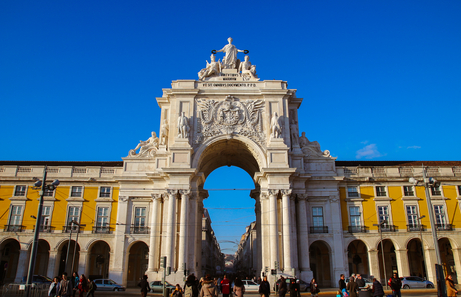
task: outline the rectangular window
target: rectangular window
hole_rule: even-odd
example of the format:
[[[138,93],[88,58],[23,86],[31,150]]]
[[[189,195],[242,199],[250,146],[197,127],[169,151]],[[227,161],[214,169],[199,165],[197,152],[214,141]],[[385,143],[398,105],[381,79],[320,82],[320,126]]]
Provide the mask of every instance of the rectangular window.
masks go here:
[[[48,231],[50,230],[51,218],[51,207],[49,206],[43,206],[42,211],[41,223],[40,225],[41,231]]]
[[[110,197],[111,189],[110,187],[100,187],[100,193],[99,197],[106,198],[106,197]]]
[[[444,209],[443,205],[434,205],[434,211],[436,220],[436,224],[438,228],[444,228],[445,224],[445,218]]]
[[[45,187],[44,196],[45,197],[53,197],[54,190],[49,189]]]
[[[430,187],[431,191],[431,194],[434,196],[441,196],[440,184],[439,186],[435,187],[437,186]]]
[[[135,210],[135,227],[145,227],[146,225],[146,208],[144,207],[136,207]]]
[[[71,191],[71,197],[82,197],[82,193],[83,187],[81,186],[72,186]]]
[[[359,196],[358,192],[357,187],[347,187],[347,191],[348,197],[352,197],[351,198],[355,197],[359,197]]]
[[[378,206],[378,209],[379,223],[381,223],[385,221],[384,225],[383,223],[383,228],[384,228],[388,227],[389,223],[389,211],[388,206]]]
[[[458,192],[458,196],[461,196],[461,185],[459,185],[457,186]]]
[[[361,226],[361,219],[360,208],[356,206],[354,206],[349,208],[350,216],[350,222],[351,226],[357,227]]]
[[[21,225],[22,210],[22,206],[12,206],[11,208],[11,212],[9,225],[14,225],[16,226]]]
[[[413,229],[416,228],[418,228],[419,224],[417,208],[416,205],[407,205],[406,208],[406,210],[408,222],[409,227]]]
[[[314,207],[312,208],[313,218],[313,226],[319,227],[324,225],[323,218],[323,208],[321,207]]]
[[[404,196],[414,196],[413,186],[404,186]]]
[[[376,186],[376,193],[377,197],[383,197],[387,196],[386,191],[386,187],[384,186]]]
[[[109,208],[107,207],[98,207],[97,218],[97,226],[100,227],[104,227],[108,226],[108,218]]]
[[[15,191],[14,196],[25,196],[27,187],[24,185],[18,185],[15,187]]]
[[[72,220],[78,223],[80,222],[79,216],[80,218],[80,207],[70,206],[68,210],[67,227],[69,231],[72,226],[72,230],[77,230],[78,228],[78,226],[74,224],[71,224]]]

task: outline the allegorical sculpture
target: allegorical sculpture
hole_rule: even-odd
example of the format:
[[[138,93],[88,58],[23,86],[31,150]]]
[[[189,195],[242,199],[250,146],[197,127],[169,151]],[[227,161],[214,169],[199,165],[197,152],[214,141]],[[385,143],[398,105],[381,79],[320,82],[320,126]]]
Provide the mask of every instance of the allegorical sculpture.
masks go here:
[[[204,80],[206,77],[219,76],[219,75],[221,72],[222,66],[220,60],[217,63],[215,60],[215,56],[213,53],[210,58],[211,60],[210,64],[207,60],[206,63],[207,63],[206,68],[203,68],[198,74],[200,80]]]
[[[218,52],[223,52],[225,53],[225,57],[223,58],[223,62],[222,62],[224,69],[238,69],[238,64],[239,60],[237,58],[237,53],[239,52],[248,53],[248,51],[246,50],[240,50],[235,47],[236,46],[232,44],[233,39],[230,36],[228,39],[228,44],[224,46],[221,50],[215,51]]]
[[[246,78],[250,78],[255,79],[257,78],[256,73],[256,66],[251,64],[250,60],[249,62],[249,57],[248,55],[244,57],[244,62],[241,62],[239,67],[239,71],[241,71],[243,77]]]
[[[330,153],[329,150],[322,151],[318,142],[317,141],[313,141],[313,142],[309,141],[305,135],[305,132],[302,132],[302,135],[299,139],[299,144],[304,154],[308,155],[309,156],[326,157],[330,157]]]
[[[155,132],[152,132],[150,138],[145,141],[141,140],[139,144],[133,149],[129,151],[129,155],[131,156],[142,157],[153,157],[158,148],[159,143],[159,139],[157,137]],[[135,152],[139,149],[139,153]]]
[[[280,138],[281,136],[282,130],[281,126],[279,122],[279,118],[276,112],[273,112],[273,114],[271,118],[271,125],[270,123],[271,129],[271,137],[274,138]]]
[[[291,122],[290,127],[291,138],[292,146],[295,146],[299,144],[298,137],[299,137],[298,126],[297,122],[293,119]]]
[[[182,112],[179,117],[178,120],[178,138],[188,138],[189,136],[190,127],[188,122],[188,118],[185,116],[185,112]]]
[[[161,126],[160,135],[160,144],[162,145],[166,145],[167,143],[168,137],[168,133],[169,129],[167,120],[165,118]]]

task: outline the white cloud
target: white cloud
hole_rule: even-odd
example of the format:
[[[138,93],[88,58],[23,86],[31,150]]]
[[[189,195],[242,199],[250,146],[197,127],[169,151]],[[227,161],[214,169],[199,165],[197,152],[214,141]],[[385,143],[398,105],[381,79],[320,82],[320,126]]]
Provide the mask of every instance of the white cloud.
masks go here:
[[[361,159],[362,157],[367,159],[371,159],[383,156],[378,150],[376,144],[370,144],[361,149],[356,152],[356,157],[357,159]]]
[[[363,141],[360,143],[365,145],[368,144],[369,141],[367,140]]]
[[[421,147],[422,146],[418,146],[414,145],[415,146],[408,146],[407,149],[420,149]]]

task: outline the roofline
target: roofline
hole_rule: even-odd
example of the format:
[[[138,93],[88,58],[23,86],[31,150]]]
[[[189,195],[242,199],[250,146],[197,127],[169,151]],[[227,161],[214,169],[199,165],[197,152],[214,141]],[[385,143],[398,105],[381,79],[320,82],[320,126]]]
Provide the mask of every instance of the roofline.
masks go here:
[[[461,166],[461,161],[364,161],[356,160],[354,161],[336,161],[335,164],[337,166],[358,166],[358,167],[362,166],[366,167],[373,166],[410,166],[414,167],[429,166]]]
[[[4,165],[29,166],[46,166],[44,165],[51,166],[91,166],[114,167],[123,167],[123,161],[4,161],[0,160],[0,166]]]

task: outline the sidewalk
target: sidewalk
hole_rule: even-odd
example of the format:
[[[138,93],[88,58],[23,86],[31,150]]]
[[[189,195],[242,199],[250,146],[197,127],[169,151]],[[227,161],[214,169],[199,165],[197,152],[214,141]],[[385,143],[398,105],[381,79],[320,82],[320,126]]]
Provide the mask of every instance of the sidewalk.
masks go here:
[[[417,294],[420,293],[437,293],[437,289],[435,288],[429,289],[423,288],[425,289],[402,289],[402,295],[405,293]],[[320,293],[319,291],[318,295],[335,295],[338,290],[338,288],[320,288]],[[387,294],[391,295],[392,294],[392,290],[384,290],[386,296]],[[304,292],[300,294],[305,296],[309,296],[312,295],[308,292]]]

